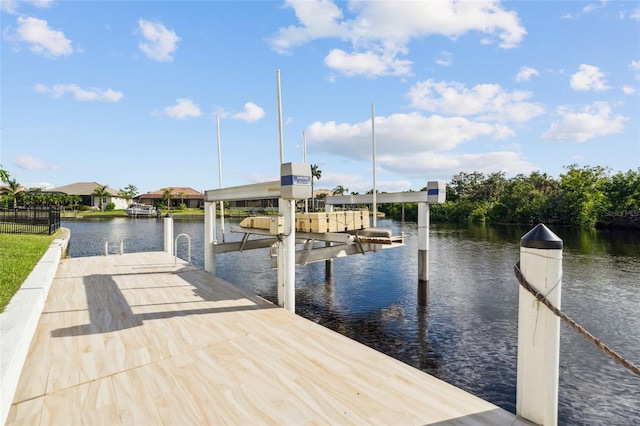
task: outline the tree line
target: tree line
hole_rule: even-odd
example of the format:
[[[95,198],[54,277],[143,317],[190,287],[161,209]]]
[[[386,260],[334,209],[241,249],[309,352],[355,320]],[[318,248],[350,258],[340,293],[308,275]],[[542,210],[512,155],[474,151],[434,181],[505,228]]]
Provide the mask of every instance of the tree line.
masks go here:
[[[66,207],[77,209],[80,207],[89,208],[88,206],[82,206],[82,197],[78,195],[72,195],[45,191],[41,188],[24,188],[16,179],[12,179],[6,170],[0,169],[0,181],[5,185],[0,188],[0,208],[4,209],[22,206],[26,207],[49,206]],[[108,209],[108,205],[104,205],[103,200],[110,195],[107,185],[98,185],[90,196],[97,197],[100,210]],[[137,189],[135,185],[129,185],[124,189],[120,189],[118,195],[130,202],[137,194]]]
[[[526,175],[520,174],[507,179],[504,172],[486,174],[479,172],[455,174],[447,186],[446,203],[430,206],[431,221],[462,223],[499,223],[530,224],[539,222],[588,228],[599,226],[623,226],[640,228],[640,168],[612,174],[608,168],[597,166],[579,166],[575,164],[564,167],[565,171],[557,179],[538,171]],[[392,218],[401,219],[404,210],[404,220],[417,220],[417,203],[381,205],[379,209]]]

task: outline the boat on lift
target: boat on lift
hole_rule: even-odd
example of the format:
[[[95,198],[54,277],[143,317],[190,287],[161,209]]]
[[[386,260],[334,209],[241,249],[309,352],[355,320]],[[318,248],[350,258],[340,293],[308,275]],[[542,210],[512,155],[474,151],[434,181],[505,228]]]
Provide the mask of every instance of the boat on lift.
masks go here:
[[[140,203],[132,203],[128,208],[124,210],[126,214],[130,217],[156,217],[159,211],[153,206]]]

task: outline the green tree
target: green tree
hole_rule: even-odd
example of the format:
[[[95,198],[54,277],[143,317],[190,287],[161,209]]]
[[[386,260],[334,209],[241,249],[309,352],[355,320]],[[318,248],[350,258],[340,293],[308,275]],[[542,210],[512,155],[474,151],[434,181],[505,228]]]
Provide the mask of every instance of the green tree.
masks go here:
[[[2,189],[2,194],[8,198],[11,201],[13,208],[16,208],[18,195],[23,189],[16,179],[8,179],[4,182],[8,185]]]
[[[608,201],[605,194],[607,178],[607,169],[600,166],[591,167],[587,166],[580,168],[576,164],[566,167],[567,172],[560,175],[559,190],[555,197],[555,205],[559,221],[566,224],[579,226],[587,228],[595,226],[598,218],[604,216],[608,208]]]
[[[134,198],[138,195],[138,190],[136,186],[132,184],[129,184],[128,186],[123,189],[119,189],[119,195],[127,201],[127,205],[129,205]]]
[[[345,189],[343,185],[337,185],[332,191],[334,195],[341,196],[348,192],[348,189]]]
[[[5,170],[4,169],[0,169],[0,181],[4,183],[8,183],[10,177],[9,173]]]
[[[620,172],[610,177],[609,181],[607,182],[605,192],[609,201],[610,209],[617,213],[637,211],[640,211],[640,166],[636,171],[630,170],[624,173]]]
[[[172,188],[164,188],[163,191],[162,196],[162,200],[166,208],[170,210],[171,206],[171,201],[173,197],[172,190]]]
[[[93,196],[98,197],[99,201],[99,206],[100,210],[104,211],[104,203],[106,202],[106,198],[110,195],[108,191],[108,186],[106,185],[98,185],[94,190],[92,194]]]

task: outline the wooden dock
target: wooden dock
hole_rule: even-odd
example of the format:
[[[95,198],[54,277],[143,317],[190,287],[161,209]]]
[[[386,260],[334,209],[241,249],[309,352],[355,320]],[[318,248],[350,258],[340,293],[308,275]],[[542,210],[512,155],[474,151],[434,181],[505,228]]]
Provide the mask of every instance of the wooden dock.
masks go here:
[[[228,424],[238,425],[365,424],[405,425],[416,424],[527,424],[508,412],[429,375],[261,299],[180,260],[175,268],[173,256],[160,252],[67,259],[60,264],[28,354],[6,424],[78,425],[83,424],[179,425]]]

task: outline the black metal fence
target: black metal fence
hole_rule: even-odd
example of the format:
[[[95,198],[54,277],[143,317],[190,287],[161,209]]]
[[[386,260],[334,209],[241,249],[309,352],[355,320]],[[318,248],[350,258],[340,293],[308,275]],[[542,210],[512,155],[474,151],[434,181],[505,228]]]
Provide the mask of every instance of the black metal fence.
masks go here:
[[[0,209],[0,233],[9,234],[45,234],[52,235],[56,230],[60,228],[60,207],[37,207],[6,209]]]

